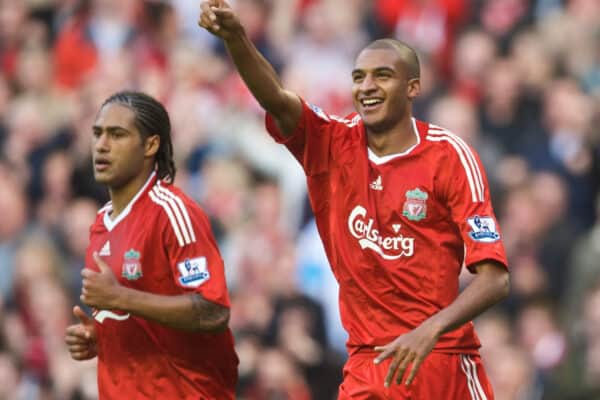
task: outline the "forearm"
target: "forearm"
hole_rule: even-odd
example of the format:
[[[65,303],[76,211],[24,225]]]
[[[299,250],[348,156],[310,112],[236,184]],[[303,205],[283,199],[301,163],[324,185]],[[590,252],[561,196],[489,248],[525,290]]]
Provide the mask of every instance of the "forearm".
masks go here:
[[[260,104],[274,119],[283,135],[287,136],[293,133],[299,122],[302,112],[302,102],[298,96],[284,89],[276,72],[269,62],[261,55],[247,35],[238,17],[225,0],[207,0],[200,3],[201,10],[199,25],[222,39],[240,75],[253,95]]]
[[[269,112],[280,107],[283,100],[282,95],[283,87],[275,70],[256,48],[243,30],[241,30],[224,42],[231,57],[240,75],[249,89],[260,104]]]
[[[242,29],[234,35],[225,40],[225,44],[232,59],[240,75],[250,91],[264,110],[273,116],[284,135],[290,134],[296,128],[302,112],[302,105],[300,99],[295,94],[284,89],[276,72],[272,66],[257,49]]]
[[[460,294],[453,303],[428,319],[424,323],[431,325],[440,335],[453,330],[472,320],[480,314],[506,297],[509,292],[509,274],[502,266],[489,262],[477,265],[478,273],[474,279]]]
[[[229,310],[225,307],[204,300],[199,294],[193,293],[173,296],[159,295],[123,287],[115,300],[115,308],[124,311],[178,330],[212,332],[222,331],[226,328],[229,318]]]

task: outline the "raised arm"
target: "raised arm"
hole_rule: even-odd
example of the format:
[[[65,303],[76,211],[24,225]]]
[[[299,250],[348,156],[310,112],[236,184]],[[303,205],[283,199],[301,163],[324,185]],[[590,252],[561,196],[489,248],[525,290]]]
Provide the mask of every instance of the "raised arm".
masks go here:
[[[248,37],[237,16],[227,2],[220,0],[201,1],[201,13],[199,19],[199,25],[223,40],[226,47],[240,75],[255,98],[266,111],[273,116],[281,132],[287,136],[293,132],[298,124],[302,111],[302,104],[300,98],[294,93],[284,89],[280,80],[272,66],[260,53]]]

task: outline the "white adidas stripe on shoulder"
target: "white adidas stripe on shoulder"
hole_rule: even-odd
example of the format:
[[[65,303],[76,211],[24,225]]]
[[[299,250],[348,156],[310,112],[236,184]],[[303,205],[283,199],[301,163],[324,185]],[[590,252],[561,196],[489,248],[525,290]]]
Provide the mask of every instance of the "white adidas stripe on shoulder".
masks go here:
[[[163,207],[170,221],[178,241],[180,247],[183,247],[185,244],[180,231],[174,217],[170,207],[167,203],[157,198],[158,197],[150,190],[149,195],[152,201]]]
[[[174,232],[176,236],[180,247],[187,245],[196,241],[195,235],[188,212],[180,198],[168,190],[157,185],[155,185],[149,192],[149,196],[151,200],[162,207],[165,211],[169,219]]]
[[[445,141],[451,144],[457,153],[465,170],[470,189],[471,189],[472,199],[473,202],[483,202],[485,198],[485,190],[482,175],[479,166],[475,157],[469,146],[465,143],[463,139],[448,131],[440,127],[431,124],[426,137],[426,139],[430,141]]]
[[[483,201],[485,196],[484,186],[481,172],[475,156],[474,155],[471,149],[463,139],[451,132],[443,128],[431,124],[429,129],[428,134],[439,136],[445,135],[454,140],[464,152],[469,165],[472,168],[473,176],[474,177],[480,201]]]
[[[159,191],[175,201],[179,207],[184,218],[186,226],[190,234],[192,242],[196,241],[195,233],[191,221],[188,211],[180,197],[174,194],[167,188],[162,186],[160,181],[158,181],[158,185],[157,187]]]
[[[445,141],[450,143],[454,147],[458,154],[467,176],[467,178],[471,192],[473,202],[477,202],[479,200],[477,190],[475,187],[474,179],[472,175],[471,169],[468,164],[462,151],[458,146],[458,144],[451,139],[447,137],[439,136],[441,137],[431,136],[427,136],[426,139],[430,141]]]
[[[175,218],[178,228],[181,232],[184,238],[185,244],[191,243],[191,236],[190,236],[182,214],[179,207],[173,199],[169,197],[165,194],[160,191],[156,185],[151,191],[153,195],[167,204],[170,208]]]

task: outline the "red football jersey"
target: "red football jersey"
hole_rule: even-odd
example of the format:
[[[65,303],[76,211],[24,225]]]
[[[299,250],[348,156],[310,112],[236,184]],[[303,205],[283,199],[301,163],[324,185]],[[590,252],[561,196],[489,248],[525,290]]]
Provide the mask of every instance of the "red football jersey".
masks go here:
[[[310,201],[329,262],[340,287],[339,301],[342,322],[349,335],[347,346],[350,354],[361,349],[385,344],[416,327],[429,317],[449,305],[459,294],[458,278],[463,262],[469,267],[482,260],[494,260],[506,266],[506,256],[490,200],[487,180],[478,156],[462,139],[441,128],[412,119],[417,143],[403,153],[379,157],[368,149],[365,127],[358,113],[342,118],[324,113],[320,108],[304,103],[302,117],[296,130],[288,139],[282,136],[271,116],[266,116],[266,127],[274,139],[286,146],[301,164],[306,174]],[[476,354],[480,345],[471,322],[442,336],[434,349],[439,352]]]
[[[173,185],[168,185],[157,179],[154,172],[143,187],[114,221],[109,216],[111,208],[110,203],[99,211],[96,221],[91,227],[90,242],[86,257],[86,267],[98,270],[91,256],[95,250],[110,267],[121,284],[134,289],[162,295],[178,295],[197,292],[206,300],[228,307],[230,303],[225,282],[223,262],[210,229],[209,221],[198,205]],[[238,361],[234,348],[233,336],[230,330],[216,334],[184,332],[121,311],[109,310],[96,310],[94,314],[98,339],[98,385],[101,399],[234,399]]]

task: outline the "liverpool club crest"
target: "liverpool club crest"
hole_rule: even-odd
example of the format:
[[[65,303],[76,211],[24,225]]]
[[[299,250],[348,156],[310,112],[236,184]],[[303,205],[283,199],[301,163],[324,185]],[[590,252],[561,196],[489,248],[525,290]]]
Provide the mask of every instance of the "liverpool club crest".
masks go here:
[[[403,215],[412,221],[420,221],[426,217],[427,210],[427,206],[426,201],[428,198],[428,194],[418,188],[414,189],[406,192],[406,200],[403,207]]]
[[[129,280],[136,280],[143,276],[142,273],[142,267],[140,261],[141,256],[139,252],[131,249],[124,253],[124,261],[122,269],[122,277],[123,277]]]

